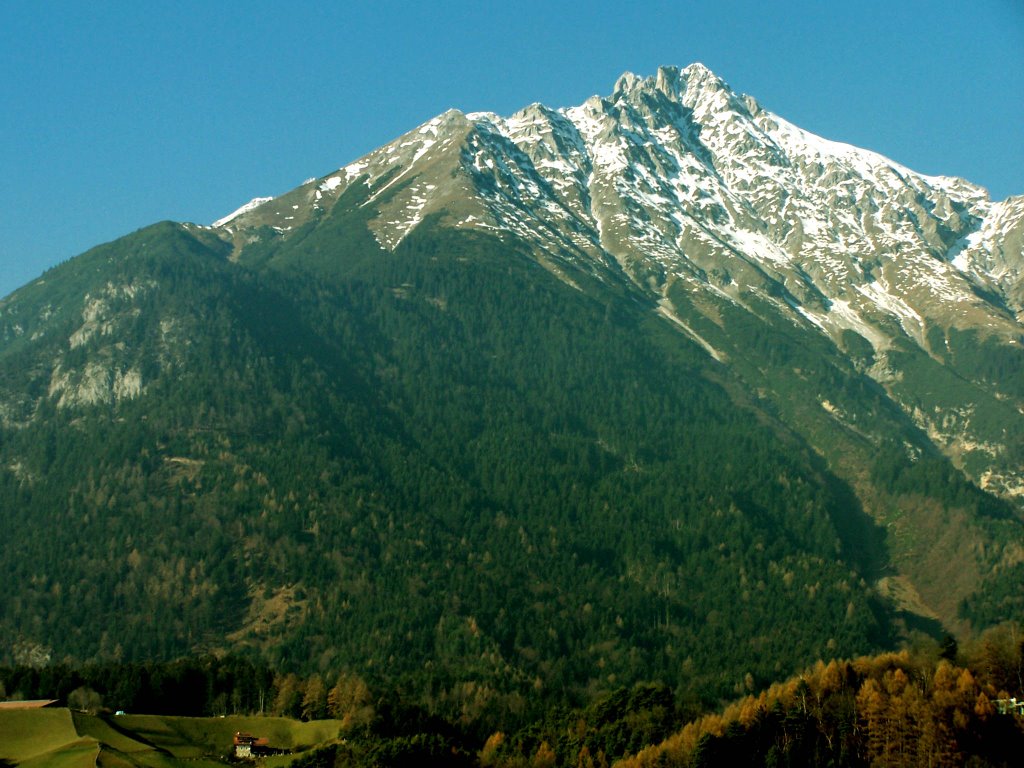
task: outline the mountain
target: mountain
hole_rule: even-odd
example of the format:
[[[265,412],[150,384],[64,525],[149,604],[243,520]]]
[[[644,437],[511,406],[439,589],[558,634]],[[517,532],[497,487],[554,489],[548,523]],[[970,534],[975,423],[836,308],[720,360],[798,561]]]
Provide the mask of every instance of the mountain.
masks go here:
[[[577,108],[555,111],[535,104],[505,120],[492,114],[447,112],[344,169],[277,199],[258,199],[216,225],[241,247],[267,226],[286,239],[353,189],[367,189],[368,225],[381,248],[391,251],[425,219],[436,215],[445,227],[500,233],[528,244],[535,259],[571,284],[576,270],[602,281],[628,280],[714,358],[726,355],[696,329],[718,315],[717,305],[756,316],[766,314],[826,338],[862,366],[917,423],[982,486],[1011,497],[1024,494],[1019,458],[1010,438],[983,425],[949,398],[942,400],[900,386],[895,359],[910,355],[937,377],[948,371],[974,385],[969,401],[1020,398],[1013,382],[1021,358],[1021,261],[1024,196],[992,204],[984,190],[960,179],[922,176],[873,153],[814,137],[734,92],[701,64],[683,70],[664,68],[653,79],[624,74],[608,99],[593,98]]]
[[[560,111],[534,104],[510,117],[448,111],[355,162],[277,198],[257,198],[209,227],[163,222],[73,258],[0,302],[0,574],[17,588],[0,598],[7,659],[169,658],[187,651],[245,649],[297,671],[348,669],[406,688],[430,707],[473,721],[497,710],[522,712],[539,701],[580,701],[623,684],[658,678],[700,699],[740,691],[823,657],[885,648],[910,629],[962,633],[1024,614],[1017,586],[1023,573],[1024,401],[1021,267],[1024,197],[995,202],[966,180],[922,176],[871,152],[820,139],[787,123],[698,64],[618,80],[611,95]]]
[[[903,447],[911,461],[936,448],[980,486],[1018,505],[1024,491],[1022,442],[1021,266],[1024,196],[992,203],[984,190],[960,179],[923,176],[871,152],[813,137],[738,93],[697,63],[683,70],[663,68],[651,79],[624,74],[608,99],[594,97],[579,107],[557,111],[535,104],[510,117],[447,112],[344,169],[219,222],[238,247],[256,237],[288,239],[354,189],[367,191],[368,226],[382,250],[392,250],[431,215],[452,229],[497,233],[527,245],[533,258],[571,286],[584,279],[632,288],[693,341],[767,397],[848,482],[858,485],[858,471],[842,466],[854,452],[876,453],[879,439],[900,431],[877,413],[886,408],[921,432]],[[895,539],[910,539],[929,522],[865,497],[869,512],[892,528]],[[962,594],[950,593],[943,577],[936,579],[927,600],[947,617]],[[866,407],[843,390],[852,384],[873,389],[881,400]],[[834,365],[853,365],[860,378],[819,369],[823,356]],[[949,561],[943,555],[925,569]]]

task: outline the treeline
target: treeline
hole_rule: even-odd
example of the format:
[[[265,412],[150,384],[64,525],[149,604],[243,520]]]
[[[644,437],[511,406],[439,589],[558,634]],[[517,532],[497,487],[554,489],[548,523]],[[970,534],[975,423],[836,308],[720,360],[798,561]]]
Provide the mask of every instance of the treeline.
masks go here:
[[[618,764],[620,768],[795,765],[861,766],[1018,766],[1024,743],[1024,717],[1010,710],[1011,699],[1022,697],[1022,636],[1018,625],[1004,625],[986,633],[962,655],[949,645],[941,653],[936,645],[850,661],[819,662],[799,676],[738,701],[721,712],[692,721],[668,739],[644,749]]]
[[[277,686],[275,674],[264,664],[233,656],[219,658],[211,657],[185,658],[167,662],[131,663],[101,663],[80,665],[58,664],[0,667],[0,694],[9,699],[55,699],[73,708],[187,716],[214,716],[224,714],[275,714]]]
[[[994,519],[1010,518],[1015,514],[1012,506],[1004,500],[985,492],[965,478],[945,457],[934,455],[911,459],[903,446],[890,445],[880,448],[871,469],[871,480],[877,487],[891,494],[916,494],[930,497],[944,506],[970,510],[974,515]]]
[[[0,699],[55,699],[72,708],[93,711],[125,711],[139,713],[196,717],[230,715],[268,715],[307,720],[331,718],[341,720],[346,728],[364,726],[375,720],[375,708],[394,709],[395,704],[375,697],[363,679],[354,673],[342,672],[326,681],[317,673],[303,679],[294,674],[275,673],[267,664],[235,656],[186,658],[169,662],[88,664],[80,667],[63,664],[39,666],[0,667]]]
[[[505,723],[487,735],[461,718],[443,718],[410,701],[401,690],[372,690],[360,676],[347,671],[327,680],[316,674],[302,678],[236,657],[185,659],[170,663],[0,669],[0,686],[19,697],[60,698],[73,704],[177,715],[261,714],[310,719],[339,719],[339,739],[297,760],[295,768],[392,768],[430,764],[477,766],[481,768],[610,768],[761,766],[998,766],[1016,765],[1024,745],[1024,716],[1011,712],[1011,699],[1024,700],[1024,633],[1019,625],[1006,623],[990,630],[960,649],[950,637],[942,644],[921,636],[905,651],[846,660],[819,661],[799,675],[733,702],[722,710],[710,713],[688,694],[660,683],[643,683],[600,694],[583,707],[551,706],[538,718],[523,725],[515,712],[505,712]]]

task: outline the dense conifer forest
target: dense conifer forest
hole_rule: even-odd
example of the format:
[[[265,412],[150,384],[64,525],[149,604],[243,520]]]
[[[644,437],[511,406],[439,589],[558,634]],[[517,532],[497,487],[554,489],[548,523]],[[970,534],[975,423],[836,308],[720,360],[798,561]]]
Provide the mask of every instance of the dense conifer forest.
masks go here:
[[[891,649],[915,627],[941,637],[941,620],[909,611],[875,587],[896,573],[892,559],[954,532],[969,545],[944,549],[967,597],[944,618],[974,630],[1022,614],[1012,566],[984,570],[1020,538],[1016,510],[975,487],[829,345],[732,316],[733,329],[749,329],[750,356],[727,370],[662,319],[641,293],[585,273],[556,276],[512,242],[424,225],[392,254],[372,250],[356,208],[279,244],[270,237],[235,254],[207,232],[164,223],[97,249],[49,273],[0,315],[2,578],[19,587],[0,597],[2,681],[9,695],[53,696],[91,706],[180,714],[255,712],[347,720],[354,736],[311,760],[310,765],[414,764],[426,754],[486,765],[600,765],[632,755],[637,764],[719,765],[731,754],[762,754],[766,765],[818,760],[865,766],[898,748],[864,736],[916,691],[913,706],[954,721],[928,755],[985,754],[993,735],[1017,733],[988,706],[1009,687],[971,667],[973,704],[938,703],[964,672],[957,664],[900,657],[833,663],[803,677],[827,717],[783,686],[711,719],[695,720],[730,699],[756,693],[821,659],[853,659]],[[818,397],[838,387],[864,405],[857,428],[826,433]],[[922,521],[909,541],[868,514],[864,502]],[[772,372],[769,362],[800,371],[795,379]],[[86,295],[85,313],[67,297]]]
[[[249,648],[278,669],[305,674],[353,666],[373,681],[411,687],[418,699],[458,709],[532,712],[553,702],[577,703],[643,679],[659,679],[711,701],[752,679],[764,684],[826,648],[840,654],[861,653],[889,642],[887,611],[868,587],[864,563],[842,535],[861,523],[816,457],[793,432],[767,420],[632,298],[610,304],[551,279],[535,261],[466,239],[419,239],[395,255],[355,262],[315,280],[235,268],[214,248],[168,225],[138,233],[72,264],[79,273],[112,261],[114,282],[151,274],[159,287],[109,299],[135,305],[116,349],[102,333],[70,351],[63,365],[109,353],[145,370],[146,397],[68,410],[43,399],[46,417],[3,432],[5,455],[18,456],[19,472],[0,472],[0,497],[14,546],[3,549],[5,575],[23,587],[8,600],[1,620],[28,647],[57,659],[124,661],[169,659],[204,649]],[[32,384],[29,365],[4,367],[7,378]]]

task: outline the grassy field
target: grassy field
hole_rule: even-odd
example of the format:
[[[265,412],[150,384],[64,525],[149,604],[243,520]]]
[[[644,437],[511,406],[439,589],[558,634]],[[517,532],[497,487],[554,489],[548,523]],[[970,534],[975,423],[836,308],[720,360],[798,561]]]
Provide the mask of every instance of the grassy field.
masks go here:
[[[0,759],[28,768],[169,768],[186,765],[191,768],[224,765],[232,748],[232,737],[238,730],[269,739],[269,746],[296,754],[338,738],[341,722],[336,720],[304,722],[283,718],[257,717],[194,718],[148,715],[95,716],[63,709],[0,711]],[[287,766],[292,759],[284,755],[272,759],[274,765]]]
[[[92,768],[97,765],[97,761],[101,751],[99,743],[92,739],[84,738],[67,743],[48,753],[37,755],[18,763],[19,768]]]
[[[83,740],[75,727],[70,711],[66,709],[0,710],[0,758],[22,765],[32,764],[69,766],[94,765],[98,746],[96,740]],[[82,761],[82,755],[91,748],[92,762]]]

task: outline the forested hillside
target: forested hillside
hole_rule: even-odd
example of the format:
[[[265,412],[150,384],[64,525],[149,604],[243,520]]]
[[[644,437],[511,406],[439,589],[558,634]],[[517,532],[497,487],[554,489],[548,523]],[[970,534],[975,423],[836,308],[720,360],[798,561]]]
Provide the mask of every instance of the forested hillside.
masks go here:
[[[695,347],[648,314],[641,299],[570,288],[514,249],[483,237],[417,236],[391,256],[340,262],[332,275],[245,268],[184,229],[158,224],[46,275],[46,284],[104,298],[91,333],[83,333],[81,315],[54,307],[40,348],[9,331],[16,320],[31,334],[24,300],[8,308],[3,389],[44,394],[5,421],[0,479],[7,545],[2,550],[4,579],[22,587],[4,598],[3,624],[20,651],[57,659],[166,659],[198,649],[246,648],[288,671],[358,669],[371,679],[402,683],[425,699],[460,708],[459,687],[474,680],[473,708],[521,711],[547,701],[579,701],[640,679],[659,679],[710,698],[786,672],[825,649],[854,654],[885,643],[891,631],[886,609],[867,584],[864,556],[850,545],[872,530],[837,481],[797,436],[753,406]],[[138,371],[141,389],[129,397],[89,372],[99,359],[109,372]],[[56,356],[59,375],[41,362]]]
[[[608,267],[601,271],[546,264],[517,239],[423,222],[390,252],[381,248],[368,228],[367,191],[356,186],[286,238],[270,228],[239,246],[206,229],[164,222],[62,264],[0,304],[0,502],[4,535],[0,572],[15,588],[0,597],[3,661],[20,663],[160,661],[195,653],[238,652],[284,673],[358,676],[379,689],[396,689],[424,711],[480,729],[493,722],[525,723],[554,704],[584,705],[625,686],[653,680],[699,706],[760,687],[824,656],[850,656],[888,647],[909,630],[970,629],[1017,614],[1021,607],[1012,586],[1020,523],[1013,508],[970,483],[916,426],[829,341],[723,304],[715,328],[678,309],[713,344],[730,349],[728,365],[658,312],[656,301]],[[839,420],[819,403],[826,397],[858,408]],[[915,584],[942,610],[941,616],[916,599]]]

